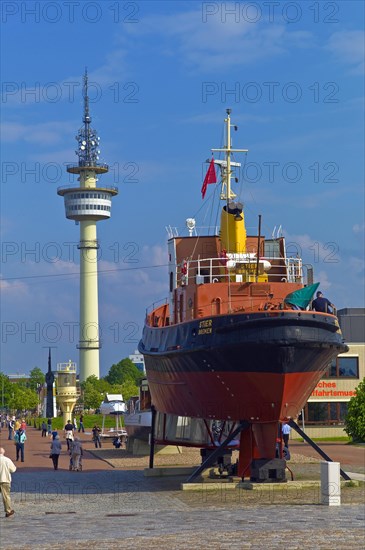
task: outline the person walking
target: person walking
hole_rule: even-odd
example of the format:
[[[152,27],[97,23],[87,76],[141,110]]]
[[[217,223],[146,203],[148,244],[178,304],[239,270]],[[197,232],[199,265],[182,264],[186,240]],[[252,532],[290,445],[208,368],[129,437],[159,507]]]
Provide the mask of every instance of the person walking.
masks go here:
[[[62,449],[62,445],[58,433],[52,441],[51,446],[51,451],[50,455],[52,459],[54,468],[54,470],[58,470],[58,463],[60,454]]]
[[[6,451],[0,446],[0,487],[5,513],[5,517],[10,517],[15,513],[11,506],[11,500],[10,496],[11,486],[11,481],[12,479],[11,474],[16,471],[16,467],[13,462],[9,458],[4,456]]]
[[[67,449],[69,452],[71,443],[74,439],[74,432],[73,434],[74,427],[70,420],[68,420],[68,421],[64,428],[66,441],[67,445]]]
[[[100,435],[101,431],[97,424],[95,424],[92,430],[94,445],[95,443],[95,448],[101,448],[101,440]]]
[[[16,461],[20,460],[19,459],[19,453],[21,457],[21,462],[24,462],[24,444],[27,439],[25,431],[20,428],[15,432],[14,439],[14,440],[16,444]]]
[[[12,419],[9,418],[8,423],[8,440],[13,440],[14,434],[15,421],[15,417],[10,418]]]
[[[47,420],[47,434],[50,435],[51,435],[52,429],[52,420],[53,419],[49,418]]]
[[[80,430],[84,433],[85,431],[83,421],[84,421],[84,417],[83,413],[81,413],[79,419],[79,427],[78,431],[80,434]]]
[[[46,437],[47,433],[47,425],[45,421],[43,421],[41,426],[42,432],[42,437]]]
[[[75,436],[72,446],[71,450],[72,468],[73,471],[78,471],[81,469],[80,466],[80,459],[83,454],[83,450],[81,442],[79,438]]]
[[[291,429],[290,425],[286,422],[284,422],[282,426],[282,434],[283,436],[284,446],[288,448],[289,446],[289,438],[291,430]]]

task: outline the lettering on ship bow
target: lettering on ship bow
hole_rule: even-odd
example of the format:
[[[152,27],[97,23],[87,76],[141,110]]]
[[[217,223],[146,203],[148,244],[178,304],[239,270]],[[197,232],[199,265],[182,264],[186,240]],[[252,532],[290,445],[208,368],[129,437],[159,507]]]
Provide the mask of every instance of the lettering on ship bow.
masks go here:
[[[211,334],[212,332],[212,319],[210,319],[208,320],[200,321],[199,326],[198,335]]]

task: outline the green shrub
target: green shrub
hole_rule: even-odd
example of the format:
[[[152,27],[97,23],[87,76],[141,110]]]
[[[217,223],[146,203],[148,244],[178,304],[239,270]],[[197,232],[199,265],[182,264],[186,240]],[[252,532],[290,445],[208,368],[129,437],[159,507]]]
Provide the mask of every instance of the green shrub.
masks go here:
[[[355,441],[365,442],[365,377],[356,389],[356,396],[352,397],[349,402],[347,415],[345,419],[345,432]]]
[[[84,414],[84,426],[87,431],[90,431],[95,424],[98,424],[101,428],[103,419],[103,415],[99,414],[90,415]],[[64,429],[63,417],[52,418],[52,428],[60,431]],[[104,426],[107,428],[115,427],[116,423],[115,416],[109,415],[105,417],[105,422]],[[44,420],[47,424],[47,418],[37,418],[36,423],[38,428],[40,429],[42,423]],[[119,421],[122,422],[123,427],[124,425],[124,419],[121,417],[119,417]],[[79,415],[76,415],[77,423],[79,428]],[[29,423],[29,425],[33,426],[33,423]]]

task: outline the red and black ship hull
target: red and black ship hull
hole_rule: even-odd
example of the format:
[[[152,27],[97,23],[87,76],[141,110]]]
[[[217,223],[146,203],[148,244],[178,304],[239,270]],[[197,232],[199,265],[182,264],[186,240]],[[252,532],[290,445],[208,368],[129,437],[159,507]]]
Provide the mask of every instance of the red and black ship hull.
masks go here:
[[[153,403],[158,411],[183,416],[250,421],[256,423],[279,421],[287,417],[295,417],[304,405],[332,359],[348,349],[343,342],[337,319],[332,315],[309,312],[279,311],[242,314],[213,316],[208,320],[200,319],[161,328],[145,326],[139,350],[144,355],[147,374]]]

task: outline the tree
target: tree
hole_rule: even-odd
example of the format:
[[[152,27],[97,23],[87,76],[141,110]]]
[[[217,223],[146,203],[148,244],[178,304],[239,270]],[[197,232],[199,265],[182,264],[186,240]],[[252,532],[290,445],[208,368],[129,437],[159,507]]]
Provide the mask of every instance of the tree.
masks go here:
[[[87,409],[95,409],[99,408],[103,399],[103,395],[90,383],[86,383],[84,391],[84,408]]]
[[[124,358],[119,363],[112,365],[107,376],[105,378],[111,385],[122,384],[128,379],[132,380],[136,386],[140,381],[143,377],[143,373],[139,370],[129,358]]]
[[[6,407],[8,406],[8,402],[11,395],[11,390],[12,384],[9,379],[6,375],[0,372],[0,389],[1,395],[0,406],[2,407]]]
[[[91,385],[92,387],[97,388],[99,381],[99,377],[98,379],[96,375],[92,375],[87,378],[87,379],[80,383],[81,389],[84,391],[87,385]]]
[[[33,409],[37,407],[38,403],[38,396],[34,391],[29,388],[25,387],[18,383],[13,383],[11,386],[9,399],[7,404],[8,408],[13,409],[20,411],[24,411]]]
[[[138,395],[139,391],[137,386],[132,380],[128,379],[121,385],[121,391],[123,398],[125,402],[129,400],[132,396],[134,396]]]
[[[28,387],[34,391],[37,391],[39,386],[43,386],[45,382],[45,375],[39,367],[34,367],[30,372],[30,376],[28,384]]]
[[[106,393],[116,393],[112,391],[112,386],[104,379],[99,379],[94,375],[90,375],[85,381],[81,383],[81,387],[83,391],[83,396],[84,408],[89,409],[96,409],[100,407],[101,403],[104,399]]]
[[[352,397],[349,402],[347,415],[345,419],[345,431],[354,441],[365,441],[365,377],[356,389],[356,396]]]
[[[83,391],[88,383],[90,385],[101,393],[111,393],[111,386],[107,380],[102,378],[100,379],[95,376],[96,375],[91,375],[84,381],[80,384]]]

